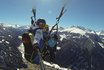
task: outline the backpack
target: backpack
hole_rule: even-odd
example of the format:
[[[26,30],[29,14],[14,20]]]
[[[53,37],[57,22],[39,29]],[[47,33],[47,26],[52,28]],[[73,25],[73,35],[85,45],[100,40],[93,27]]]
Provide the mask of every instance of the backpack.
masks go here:
[[[58,44],[57,43],[58,38],[56,34],[53,35],[53,36],[49,38],[48,42],[48,46],[50,47],[54,47]]]

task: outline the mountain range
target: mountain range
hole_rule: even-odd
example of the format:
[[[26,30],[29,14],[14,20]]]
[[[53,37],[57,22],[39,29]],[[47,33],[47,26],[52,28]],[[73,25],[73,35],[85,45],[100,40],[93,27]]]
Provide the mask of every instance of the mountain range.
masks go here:
[[[87,29],[83,27],[79,26],[72,26],[72,27],[61,30],[58,32],[60,37],[60,41],[58,45],[59,46],[61,47],[61,51],[60,49],[56,54],[56,61],[58,65],[59,63],[59,65],[64,67],[68,67],[74,70],[103,70],[104,68],[103,64],[104,66],[103,60],[104,62],[104,35],[103,31],[99,32],[97,32],[93,30]]]
[[[60,65],[62,67],[69,68],[73,70],[104,70],[104,39],[104,31],[96,31],[79,26],[71,26],[70,28],[66,28],[60,27],[58,32],[59,40],[58,47],[62,48],[61,49],[56,51],[56,64]],[[11,67],[20,67],[23,61],[22,60],[22,55],[18,48],[22,42],[18,37],[19,36],[20,36],[29,29],[29,26],[25,26],[13,25],[0,24],[0,67],[4,66],[3,65],[10,68]]]

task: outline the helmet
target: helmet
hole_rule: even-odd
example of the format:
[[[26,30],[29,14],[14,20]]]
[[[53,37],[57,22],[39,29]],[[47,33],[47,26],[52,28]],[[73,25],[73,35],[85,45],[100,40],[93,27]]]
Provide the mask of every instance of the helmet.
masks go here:
[[[46,24],[46,23],[45,19],[38,19],[36,23],[37,23],[38,26],[39,24],[40,23]]]

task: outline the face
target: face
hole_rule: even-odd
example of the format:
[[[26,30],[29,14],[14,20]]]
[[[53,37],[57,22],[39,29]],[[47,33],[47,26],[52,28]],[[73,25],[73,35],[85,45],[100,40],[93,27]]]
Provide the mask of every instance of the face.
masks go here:
[[[49,28],[47,26],[45,29],[47,30],[45,31],[49,31]]]
[[[46,27],[45,26],[45,24],[43,23],[39,23],[39,27],[42,28]]]

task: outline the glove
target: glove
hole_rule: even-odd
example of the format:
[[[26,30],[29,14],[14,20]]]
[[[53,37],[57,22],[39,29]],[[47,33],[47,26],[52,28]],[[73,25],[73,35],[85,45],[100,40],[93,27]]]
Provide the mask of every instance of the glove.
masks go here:
[[[39,49],[38,44],[39,43],[35,43],[33,46],[34,48]]]
[[[38,43],[36,43],[33,45],[34,49],[38,49],[41,53],[42,52],[40,48],[39,47]]]

